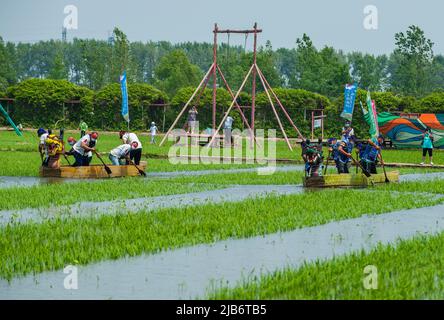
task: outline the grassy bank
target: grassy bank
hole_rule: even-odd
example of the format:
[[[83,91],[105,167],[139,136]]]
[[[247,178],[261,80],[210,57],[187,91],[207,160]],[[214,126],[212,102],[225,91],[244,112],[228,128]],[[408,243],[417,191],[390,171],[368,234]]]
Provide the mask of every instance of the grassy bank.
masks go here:
[[[37,148],[38,140],[36,132],[24,131],[24,137],[19,137],[10,131],[0,131],[0,152],[10,150],[28,152],[36,152]],[[410,163],[420,163],[422,158],[422,153],[421,149],[415,150],[406,150],[388,149],[383,152],[385,162]],[[108,152],[121,143],[118,133],[102,132],[99,137],[97,148],[100,152]],[[154,155],[160,155],[167,156],[173,141],[167,141],[163,146],[153,145],[149,144],[149,136],[145,134],[141,135],[139,131],[138,133],[144,146],[144,153]],[[299,145],[294,146],[294,150],[290,151],[284,141],[276,141],[276,157],[279,158],[300,160],[301,149]],[[434,152],[434,163],[444,165],[444,150],[435,149]],[[65,139],[71,135],[78,139],[79,135],[79,131],[69,131],[65,133]],[[218,149],[212,149],[208,151],[210,155],[218,155],[224,153]],[[268,154],[268,144],[264,143],[265,156]],[[246,144],[244,141],[242,154],[246,156]],[[159,143],[161,139],[160,135],[157,140]],[[325,154],[328,154],[325,147]]]

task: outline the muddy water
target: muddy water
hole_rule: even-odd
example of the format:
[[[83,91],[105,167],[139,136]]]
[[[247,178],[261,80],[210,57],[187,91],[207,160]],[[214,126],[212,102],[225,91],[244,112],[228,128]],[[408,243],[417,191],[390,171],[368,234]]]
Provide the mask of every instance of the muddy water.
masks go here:
[[[400,175],[399,179],[401,183],[402,182],[421,181],[423,181],[435,179],[444,179],[444,172],[432,172],[434,173],[430,173],[420,174],[422,173],[412,174]]]
[[[280,165],[275,167],[264,167],[250,168],[228,169],[217,169],[207,170],[185,171],[159,172],[147,172],[147,177],[165,177],[190,176],[195,176],[217,174],[226,174],[248,172],[258,172],[258,170],[264,173],[282,172],[303,171],[305,166],[301,165]]]
[[[99,180],[79,179],[75,179],[53,178],[31,177],[4,176],[0,176],[0,189],[6,188],[19,187],[29,187],[39,185],[53,184],[72,183],[88,181],[97,181]]]
[[[217,174],[226,174],[248,172],[257,172],[259,169],[263,174],[277,172],[283,172],[302,171],[305,167],[298,165],[293,165],[289,166],[284,166],[253,168],[225,169],[200,170],[192,171],[182,171],[160,172],[146,172],[148,178],[170,178],[184,176],[195,176]],[[31,177],[3,176],[0,176],[0,188],[23,187],[28,187],[38,185],[53,184],[92,181],[105,181],[102,179],[73,179],[53,178]]]
[[[113,201],[93,202],[83,202],[69,206],[54,207],[42,209],[37,208],[33,209],[9,210],[0,211],[0,226],[5,225],[11,222],[23,223],[32,221],[35,222],[40,222],[58,217],[64,218],[117,214],[122,211],[126,213],[144,210],[148,211],[157,209],[198,205],[209,203],[234,202],[245,200],[248,198],[265,196],[272,194],[277,195],[296,194],[304,191],[301,186],[289,185],[239,185],[217,190],[205,191],[193,193],[182,194],[144,198]]]
[[[301,184],[295,185],[260,185],[254,186],[248,185],[239,185],[219,190],[205,191],[195,193],[124,200],[97,202],[83,202],[67,206],[38,209],[5,210],[0,212],[0,226],[8,223],[12,221],[19,222],[23,222],[32,221],[39,222],[57,217],[68,217],[91,216],[105,214],[115,214],[123,210],[127,212],[136,212],[142,210],[152,210],[170,207],[178,207],[186,205],[198,205],[210,202],[217,203],[228,201],[242,201],[249,197],[262,196],[269,193],[284,194],[291,194],[300,193],[304,191]],[[434,172],[436,173],[416,174],[409,174],[400,176],[400,182],[417,181],[424,181],[439,178],[444,178],[444,172]],[[204,171],[166,172],[151,173],[152,177],[188,175],[196,175],[217,173],[221,173],[221,170],[204,170]],[[302,166],[278,166],[275,170],[286,172],[301,170]],[[223,172],[245,172],[257,170],[257,168],[247,168],[245,169],[238,169],[222,170]],[[14,183],[20,183],[20,178],[15,177]],[[67,182],[80,181],[72,179]]]
[[[232,286],[243,279],[275,271],[289,266],[297,269],[305,262],[328,259],[360,250],[368,250],[375,247],[378,243],[387,244],[421,235],[431,235],[444,231],[444,205],[440,206],[402,211],[372,216],[366,216],[293,231],[245,239],[221,241],[211,245],[199,245],[155,254],[104,262],[78,267],[78,290],[66,290],[63,285],[66,275],[62,270],[13,279],[9,285],[6,281],[0,281],[0,299],[7,299],[184,299],[202,297],[213,287],[222,284]]]

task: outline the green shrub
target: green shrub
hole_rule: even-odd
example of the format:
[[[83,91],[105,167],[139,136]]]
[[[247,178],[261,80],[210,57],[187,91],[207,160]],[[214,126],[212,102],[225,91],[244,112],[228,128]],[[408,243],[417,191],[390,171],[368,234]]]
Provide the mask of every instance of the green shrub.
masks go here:
[[[427,113],[443,113],[444,111],[444,92],[437,92],[429,95],[425,97],[416,103],[414,112]]]
[[[150,105],[155,104],[162,104],[168,101],[167,95],[163,92],[149,85],[145,84],[136,83],[134,84],[128,84],[128,98],[130,122],[132,129],[146,129],[151,121],[162,118],[160,114],[164,110]],[[94,108],[94,120],[93,125],[102,129],[125,129],[127,125],[121,114],[121,105],[122,101],[120,84],[114,83],[106,86],[95,93],[92,101]]]
[[[90,89],[78,86],[68,81],[64,80],[34,79],[29,79],[8,88],[6,93],[8,97],[16,99],[10,110],[10,115],[17,123],[21,123],[25,126],[42,127],[49,127],[53,126],[57,123],[63,123],[64,126],[71,125],[78,120],[81,115],[88,115],[91,111],[91,105],[87,104],[85,98],[93,93]],[[76,104],[64,103],[70,100],[80,100],[85,103]]]

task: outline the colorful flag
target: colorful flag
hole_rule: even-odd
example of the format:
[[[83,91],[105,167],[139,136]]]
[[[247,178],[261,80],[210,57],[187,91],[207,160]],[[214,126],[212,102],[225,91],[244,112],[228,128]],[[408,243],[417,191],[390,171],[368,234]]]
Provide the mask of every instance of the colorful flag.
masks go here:
[[[127,91],[127,81],[126,72],[124,72],[122,76],[120,78],[121,89],[122,95],[122,108],[121,113],[124,119],[129,123],[130,119],[129,118],[128,96]]]
[[[17,127],[14,123],[13,121],[8,114],[4,109],[0,103],[0,112],[4,115],[6,119],[10,124],[13,128],[18,136],[22,136],[22,133]]]
[[[355,101],[358,87],[357,84],[346,84],[344,94],[344,108],[342,114],[341,112],[341,117],[351,121],[352,119],[354,108]]]
[[[378,120],[375,101],[371,99],[370,93],[368,90],[366,102],[367,104],[370,121],[370,128],[369,132],[372,138],[377,138],[379,135],[379,131]]]

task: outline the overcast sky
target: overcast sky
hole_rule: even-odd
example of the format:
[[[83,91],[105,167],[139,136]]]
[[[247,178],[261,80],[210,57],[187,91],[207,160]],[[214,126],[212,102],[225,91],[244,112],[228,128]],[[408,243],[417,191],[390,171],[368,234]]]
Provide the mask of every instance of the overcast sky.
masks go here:
[[[212,42],[212,27],[216,21],[221,28],[250,28],[256,21],[263,32],[259,38],[259,44],[264,44],[266,40],[270,40],[274,48],[284,47],[291,48],[295,46],[295,40],[306,32],[317,47],[328,45],[347,52],[359,51],[377,54],[390,53],[394,47],[394,33],[406,30],[408,26],[414,24],[420,26],[435,44],[434,52],[444,54],[444,1],[438,0],[304,0],[158,0],[0,0],[0,35],[5,41],[22,42],[35,42],[41,40],[60,39],[64,18],[64,6],[71,4],[78,8],[78,30],[68,30],[68,41],[75,37],[86,38],[106,39],[109,32],[116,26],[123,30],[131,41],[166,40],[174,43],[187,41]],[[374,5],[378,10],[378,30],[365,30],[363,23],[365,17],[364,8],[368,5]],[[232,36],[230,40],[231,44],[244,44],[243,36]],[[226,41],[226,36],[221,36],[221,41]]]

